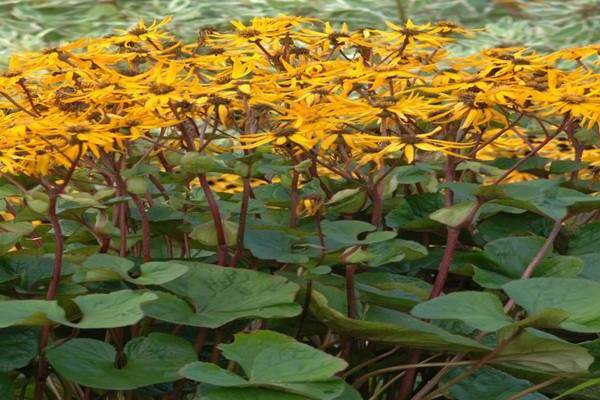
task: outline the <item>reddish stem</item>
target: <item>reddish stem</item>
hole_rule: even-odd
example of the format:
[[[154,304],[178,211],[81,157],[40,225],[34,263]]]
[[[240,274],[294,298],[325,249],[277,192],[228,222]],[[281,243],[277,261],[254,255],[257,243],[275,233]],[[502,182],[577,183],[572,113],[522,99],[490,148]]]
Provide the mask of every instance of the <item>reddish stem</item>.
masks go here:
[[[447,235],[446,244],[443,256],[441,260],[432,291],[430,295],[430,298],[438,297],[443,291],[449,272],[450,268],[457,245],[460,232],[460,228],[447,227]]]
[[[250,197],[251,189],[249,178],[244,178],[243,183],[243,190],[240,211],[239,221],[237,233],[237,237],[236,250],[232,258],[230,263],[230,267],[236,267],[242,255],[244,247],[244,237],[247,218],[249,202]]]
[[[298,221],[297,211],[299,202],[299,195],[298,191],[299,181],[299,173],[294,169],[293,173],[290,192],[290,228],[296,228]]]
[[[217,239],[217,255],[218,259],[217,263],[222,266],[226,266],[227,256],[227,246],[225,233],[218,205],[214,197],[208,181],[205,174],[200,174],[198,177],[209,206],[215,228]]]
[[[406,370],[405,375],[403,376],[400,388],[398,395],[397,400],[406,400],[412,392],[417,371],[416,367]],[[421,350],[412,350],[409,355],[409,359],[408,364],[416,364],[420,361]]]
[[[144,205],[142,201],[138,195],[131,193],[129,194],[140,214],[141,219],[142,223],[142,253],[144,262],[148,262],[152,260],[151,253],[151,249],[150,245],[151,237],[150,223],[147,216]]]
[[[48,209],[49,220],[54,231],[55,243],[54,259],[51,280],[48,287],[46,298],[48,300],[54,300],[55,298],[61,275],[64,246],[64,239],[58,216],[56,212],[58,193],[55,189],[45,185],[48,191],[49,198]],[[34,394],[34,400],[42,400],[45,392],[47,375],[48,375],[48,364],[43,354],[49,342],[49,338],[51,333],[51,327],[45,324],[42,329],[39,345],[39,354],[38,369]]]

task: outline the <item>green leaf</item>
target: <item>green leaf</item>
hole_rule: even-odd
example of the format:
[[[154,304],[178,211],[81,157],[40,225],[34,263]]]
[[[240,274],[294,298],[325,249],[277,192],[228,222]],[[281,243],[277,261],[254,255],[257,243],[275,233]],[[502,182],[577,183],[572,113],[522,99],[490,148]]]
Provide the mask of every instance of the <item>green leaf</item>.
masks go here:
[[[508,237],[495,240],[488,243],[484,248],[484,257],[493,263],[477,264],[473,279],[483,287],[497,289],[506,283],[514,279],[519,279],[526,268],[542,247],[545,241],[542,237]]]
[[[559,325],[563,329],[579,332],[600,332],[600,283],[582,279],[552,278],[532,278],[525,280],[516,280],[503,286],[503,290],[518,304],[526,310],[529,315],[535,315],[551,308],[566,311],[569,316]]]
[[[214,385],[226,387],[267,387],[290,393],[299,394],[315,399],[334,399],[344,391],[343,381],[333,378],[336,373],[347,367],[346,362],[282,334],[270,331],[256,331],[249,334],[240,333],[236,334],[233,344],[223,344],[219,346],[222,350],[225,357],[239,364],[244,372],[246,379],[240,377],[209,363],[198,362],[187,365],[179,372],[184,376],[189,379]]]
[[[184,300],[162,293],[157,301],[145,304],[143,308],[146,315],[171,323],[215,328],[237,319],[266,318],[281,318],[297,316],[301,311],[301,307],[294,302],[298,286],[284,278],[250,270],[227,268],[202,263],[182,261],[189,268],[188,272],[179,278],[163,285],[166,289],[189,300],[191,307]]]
[[[594,359],[584,347],[565,341],[547,333],[531,328],[526,328],[519,336],[509,342],[507,346],[499,353],[495,360],[503,365],[512,367],[533,369],[542,372],[554,374],[559,373],[563,373],[582,374],[587,372]]]
[[[358,188],[352,189],[345,189],[337,191],[329,200],[327,203],[327,211],[335,213],[346,213],[351,214],[360,211],[367,201],[368,196],[365,191]]]
[[[152,333],[147,337],[134,338],[125,345],[124,352],[126,363],[122,368],[115,367],[116,351],[112,346],[104,342],[92,339],[73,339],[60,346],[47,351],[47,357],[54,369],[67,379],[82,385],[100,389],[115,390],[130,390],[144,386],[174,381],[182,377],[177,373],[183,366],[196,360],[196,355],[190,343],[183,339],[175,336],[159,333]]]
[[[600,378],[593,378],[588,380],[575,386],[563,392],[558,396],[555,397],[551,400],[558,400],[590,388],[600,385]]]
[[[371,266],[379,266],[394,262],[398,262],[405,259],[408,260],[416,260],[425,257],[427,254],[427,250],[424,246],[417,242],[401,239],[395,239],[372,244],[368,246],[368,252],[374,256],[367,262]]]
[[[444,206],[444,197],[439,193],[424,193],[420,194],[404,197],[399,206],[395,208],[385,216],[386,225],[394,228],[398,228],[406,230],[421,231],[435,230],[440,227],[439,223],[429,218],[430,214]]]
[[[466,351],[483,352],[488,351],[487,347],[471,339],[450,333],[434,325],[422,321],[409,315],[396,311],[374,306],[370,307],[364,319],[350,319],[345,315],[344,304],[340,304],[340,307],[333,308],[329,305],[334,303],[340,299],[345,299],[343,291],[335,289],[328,290],[327,297],[313,287],[311,298],[310,310],[315,317],[338,333],[347,335],[360,339],[423,349],[456,352]]]
[[[583,270],[583,266],[584,264],[581,258],[571,256],[553,255],[542,260],[535,269],[533,275],[535,277],[548,277],[571,278],[578,276]]]
[[[309,258],[306,255],[294,253],[293,248],[294,244],[299,241],[299,238],[285,231],[273,229],[266,227],[253,226],[248,228],[245,235],[245,247],[249,249],[252,255],[260,259],[269,260],[275,260],[279,261],[287,259],[291,256],[298,256],[301,257],[293,261],[301,263],[309,262]]]
[[[429,217],[433,220],[452,227],[457,227],[467,219],[478,207],[477,201],[468,201],[449,207],[440,209],[432,213]]]
[[[521,210],[519,214],[515,214],[504,212],[496,214],[480,222],[477,226],[477,232],[485,242],[488,242],[505,237],[512,236],[539,236],[546,237],[550,232],[552,225],[552,221],[541,216],[528,212],[522,212]],[[485,206],[493,203],[487,203],[482,207],[481,214],[483,214]]]
[[[229,400],[233,399],[240,400],[307,400],[307,397],[289,393],[285,393],[280,391],[261,388],[248,387],[240,388],[208,387],[205,385],[201,385],[199,393],[193,400]]]
[[[414,282],[411,278],[396,274],[380,273],[361,273],[356,276],[356,286],[359,292],[360,299],[373,305],[377,305],[402,311],[407,311],[420,302],[427,299],[431,290],[424,282],[414,278]],[[337,287],[343,287],[344,282]],[[400,278],[406,278],[405,282]]]
[[[159,262],[155,261],[145,263],[140,266],[140,276],[133,279],[129,278],[128,281],[139,285],[161,285],[178,278],[183,275],[188,271],[188,267],[179,263],[171,261]]]
[[[64,310],[58,305],[56,301],[36,300],[10,300],[6,301],[0,301],[0,328],[4,328],[16,325],[30,325],[34,326],[47,324],[53,321],[66,321]]]
[[[45,285],[49,282],[52,275],[54,258],[17,254],[0,257],[0,269],[10,275],[17,276],[20,280],[19,287],[28,292],[36,290],[41,290],[45,289]],[[62,265],[61,276],[72,274],[76,266],[70,262],[64,261]]]
[[[284,335],[269,331],[258,331],[251,334],[237,333],[233,343],[220,345],[225,357],[238,363],[243,368],[250,382],[311,382],[324,380],[330,378],[338,372],[346,368],[347,364],[342,360],[324,353]]]
[[[124,279],[124,277],[129,277],[128,272],[135,267],[134,262],[125,258],[107,254],[94,254],[85,260],[81,268],[76,271],[73,276],[73,280],[76,282],[98,282]]]
[[[483,366],[471,375],[450,387],[449,391],[453,399],[458,400],[505,400],[518,393],[534,385],[530,382],[523,379],[519,379],[507,373],[488,366]],[[466,371],[469,367],[458,367],[452,369],[442,381],[448,381],[460,375]],[[547,397],[537,392],[535,392],[519,398],[523,400],[547,400]]]
[[[82,314],[82,319],[76,324],[69,323],[68,325],[82,329],[98,329],[113,328],[132,325],[136,323],[145,316],[141,308],[142,304],[149,302],[158,298],[154,293],[147,292],[143,293],[136,292],[129,290],[122,290],[104,294],[93,294],[75,297],[73,301],[79,308]]]
[[[600,221],[595,221],[581,227],[569,241],[568,254],[573,255],[581,255],[598,252],[598,243],[600,243]]]
[[[36,329],[11,327],[13,328],[0,329],[0,372],[8,372],[15,369],[24,367],[30,363],[33,358],[37,355],[39,331]]]
[[[195,362],[185,366],[180,370],[180,374],[188,379],[209,384],[212,385],[224,387],[239,387],[250,386],[249,381],[232,372],[221,368],[216,364],[204,362]]]
[[[496,296],[490,293],[469,291],[464,291],[447,294],[417,305],[412,309],[411,314],[423,319],[436,319],[459,320],[476,329],[487,332],[492,332],[511,324],[512,320],[503,312],[502,304]]]
[[[330,221],[326,220],[321,223],[322,232],[325,238],[326,246],[328,250],[337,250],[341,248],[356,245],[370,244],[385,241],[394,238],[397,234],[391,231],[376,231],[376,226],[362,221],[348,220]],[[362,234],[366,234],[365,239],[359,239],[358,236]]]
[[[550,165],[549,173],[554,174],[562,174],[567,173],[578,170],[584,168],[587,164],[569,160],[553,160]]]
[[[538,180],[487,186],[481,186],[475,194],[486,200],[492,200],[496,203],[523,209],[542,215],[546,216],[554,220],[561,220],[567,215],[567,207],[573,203],[559,198],[559,181],[538,179]]]
[[[97,282],[118,280],[122,280],[139,285],[160,285],[176,279],[186,273],[188,269],[185,265],[174,261],[158,262],[148,262],[141,265],[139,277],[134,278],[130,275],[135,266],[133,262],[125,258],[104,254],[94,254],[85,261],[82,268],[78,269],[72,278],[76,282]]]

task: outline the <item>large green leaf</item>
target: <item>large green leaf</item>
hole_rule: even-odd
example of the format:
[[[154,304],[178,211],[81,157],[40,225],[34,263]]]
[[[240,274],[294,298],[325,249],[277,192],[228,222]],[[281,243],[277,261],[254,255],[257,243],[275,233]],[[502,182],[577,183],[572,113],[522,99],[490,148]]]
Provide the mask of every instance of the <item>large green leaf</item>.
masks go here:
[[[369,304],[378,305],[403,311],[407,311],[420,302],[426,300],[429,296],[431,289],[427,283],[418,279],[396,274],[374,272],[376,273],[362,273],[356,275],[356,285],[361,300],[368,302]],[[345,284],[342,278],[340,283]],[[337,286],[342,288],[342,285]]]
[[[327,296],[323,294],[324,290],[313,286],[310,309],[316,318],[340,334],[346,334],[356,338],[377,342],[396,344],[401,346],[432,350],[457,352],[464,351],[484,352],[490,349],[472,339],[451,333],[434,325],[422,321],[409,315],[397,311],[374,306],[370,307],[364,319],[350,319],[345,314],[343,300],[345,296],[343,291],[331,288],[327,288]]]
[[[153,333],[146,337],[141,337],[131,340],[125,345],[124,352],[126,363],[121,369],[115,366],[117,352],[112,346],[104,342],[92,339],[73,339],[60,346],[47,350],[47,357],[54,369],[67,379],[82,385],[100,389],[119,390],[130,390],[140,387],[155,384],[174,381],[182,377],[177,373],[183,366],[196,360],[196,355],[190,343],[183,339],[175,336],[159,333]]]
[[[118,280],[124,280],[139,285],[160,285],[175,279],[183,275],[189,269],[184,265],[173,261],[159,262],[148,262],[141,265],[139,276],[132,278],[131,273],[136,265],[130,260],[124,258],[106,254],[94,254],[85,261],[82,268],[78,269],[72,279],[77,282],[96,282]]]
[[[235,341],[231,344],[224,344],[220,346],[225,357],[238,363],[245,372],[249,380],[253,382],[299,382],[320,381],[329,378],[346,367],[347,363],[340,359],[319,351],[310,346],[300,343],[289,337],[275,332],[267,331],[260,331],[250,334],[239,333],[235,337]]]
[[[438,193],[423,193],[409,196],[402,200],[401,204],[386,215],[385,221],[388,226],[405,230],[424,231],[437,229],[441,226],[440,223],[429,218],[430,214],[443,207],[444,207],[444,199],[442,194]]]
[[[499,204],[511,206],[543,215],[555,220],[559,220],[565,217],[567,213],[567,208],[572,202],[559,198],[559,181],[544,180],[540,179],[538,180],[487,186],[481,186],[475,194],[487,200],[491,200]]]
[[[215,328],[237,319],[264,318],[280,318],[297,316],[301,311],[301,307],[294,302],[298,286],[284,278],[250,270],[229,268],[194,262],[184,262],[190,270],[179,278],[163,285],[166,289],[188,300],[190,304],[175,296],[162,293],[157,301],[145,304],[143,308],[146,314],[157,319],[178,324]]]
[[[104,294],[93,294],[76,297],[73,301],[78,307],[82,314],[81,320],[75,324],[68,324],[71,326],[83,329],[89,329],[112,328],[133,325],[143,318],[144,314],[141,308],[142,304],[158,299],[156,294],[148,292],[142,293],[129,290],[123,290]]]
[[[499,362],[505,366],[531,369],[552,374],[562,373],[575,374],[583,374],[587,372],[594,359],[584,347],[563,340],[547,333],[531,328],[527,328],[513,340],[495,357],[495,362]]]
[[[17,327],[10,327],[12,328],[0,329],[0,372],[8,372],[14,369],[21,368],[29,364],[32,359],[36,356],[38,348],[38,341],[39,333],[37,329]]]
[[[305,254],[299,252],[293,247],[301,239],[288,231],[264,226],[247,227],[244,244],[256,258],[267,260],[276,260],[282,262],[304,263],[309,261],[309,257]]]
[[[427,250],[424,246],[417,242],[401,239],[394,239],[369,245],[366,252],[368,256],[368,265],[373,266],[379,266],[391,263],[395,263],[404,260],[416,260],[425,257],[427,254]]]
[[[600,243],[600,221],[596,221],[585,225],[580,228],[570,240],[569,243],[568,253],[572,255],[581,255],[599,252],[598,247],[598,243]]]
[[[523,212],[519,210],[518,214],[509,213],[505,211],[486,218],[477,224],[477,234],[486,242],[488,242],[505,237],[512,236],[526,236],[535,235],[545,237],[550,233],[552,226],[552,221],[546,218],[529,212]]]
[[[503,312],[502,305],[498,297],[490,293],[470,291],[465,291],[447,294],[417,305],[412,309],[411,313],[419,318],[428,319],[436,319],[457,320],[461,321],[474,328],[483,331],[489,332],[497,330],[511,324],[512,320]]]
[[[4,328],[16,325],[30,325],[34,326],[47,324],[56,321],[65,322],[65,311],[58,305],[56,301],[36,300],[9,300],[7,301],[0,301],[0,328]]]
[[[543,246],[545,239],[534,236],[524,237],[507,237],[490,241],[485,247],[484,256],[492,263],[479,263],[474,269],[473,279],[480,285],[487,288],[498,289],[512,280],[520,278],[527,267]],[[535,277],[576,277],[583,269],[583,261],[577,257],[552,254],[550,249],[535,269],[533,275]]]
[[[433,220],[452,227],[457,227],[467,219],[479,207],[476,201],[468,201],[466,202],[457,204],[450,207],[443,208],[436,211],[431,214],[430,217]]]
[[[355,245],[370,244],[386,241],[395,237],[397,233],[390,231],[376,231],[376,226],[362,221],[348,220],[329,221],[325,219],[321,224],[323,234],[325,238],[325,243],[328,250],[337,250],[346,247]],[[366,235],[363,239],[359,239],[359,235]]]
[[[569,316],[559,324],[561,328],[577,332],[600,332],[600,283],[583,279],[549,278],[532,278],[525,280],[516,280],[503,286],[504,291],[531,315],[536,315],[548,309],[558,309],[566,312]]]
[[[236,333],[234,342],[230,344],[219,345],[225,357],[239,364],[245,374],[245,378],[222,369],[213,364],[200,362],[189,364],[181,370],[181,374],[187,378],[212,385],[226,387],[264,387],[276,389],[281,391],[305,396],[312,399],[322,400],[335,399],[344,391],[343,381],[333,378],[336,373],[347,367],[346,362],[286,336],[272,331],[257,331],[250,334]]]
[[[80,312],[77,316],[79,320],[77,323],[71,322],[66,318],[64,309],[60,307],[56,301],[40,300],[12,300],[0,302],[1,307],[0,314],[0,328],[15,325],[42,325],[54,322],[80,329],[90,329],[111,328],[131,325],[142,319],[144,315],[140,307],[143,303],[157,299],[157,295],[149,292],[135,292],[128,289],[107,294],[94,294],[75,297],[72,301],[76,304]]]
[[[52,275],[54,258],[17,254],[0,257],[0,269],[7,274],[20,278],[19,288],[26,291],[44,290]],[[75,268],[73,264],[63,260],[61,272],[63,276],[71,274]]]

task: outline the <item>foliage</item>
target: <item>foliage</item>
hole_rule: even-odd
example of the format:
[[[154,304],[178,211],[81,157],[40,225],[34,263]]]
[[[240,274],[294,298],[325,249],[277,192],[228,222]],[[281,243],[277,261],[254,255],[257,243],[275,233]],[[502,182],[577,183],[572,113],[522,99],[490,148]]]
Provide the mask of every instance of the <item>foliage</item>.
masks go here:
[[[543,399],[563,394],[583,399],[597,398],[600,317],[597,237],[600,231],[598,186],[600,102],[597,44],[542,53],[523,47],[495,47],[460,58],[447,50],[478,33],[451,23],[387,23],[387,29],[357,28],[304,17],[281,16],[232,22],[233,30],[205,27],[193,42],[179,42],[167,29],[170,17],[97,38],[82,38],[45,51],[14,54],[0,80],[0,216],[0,398],[12,398],[17,392],[30,399],[282,399],[286,400],[431,399],[443,396],[454,399]]]

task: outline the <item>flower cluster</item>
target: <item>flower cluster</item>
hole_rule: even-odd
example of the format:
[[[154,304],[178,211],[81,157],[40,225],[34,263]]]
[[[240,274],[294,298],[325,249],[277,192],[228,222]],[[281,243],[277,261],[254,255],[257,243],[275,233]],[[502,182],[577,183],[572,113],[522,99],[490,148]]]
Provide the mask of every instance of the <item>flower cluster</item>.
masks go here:
[[[13,55],[9,68],[0,76],[0,172],[12,174],[44,175],[54,168],[69,168],[77,162],[93,165],[106,154],[123,151],[133,141],[148,141],[154,154],[171,149],[201,150],[210,153],[237,152],[266,147],[299,161],[312,157],[327,171],[337,173],[364,166],[372,170],[444,154],[460,159],[469,159],[519,155],[536,149],[536,141],[546,145],[563,137],[559,145],[551,147],[561,154],[575,154],[580,159],[594,159],[598,151],[592,146],[578,151],[579,142],[573,133],[578,126],[597,131],[600,118],[600,75],[595,72],[600,45],[567,49],[543,55],[521,48],[493,48],[468,57],[452,57],[443,47],[461,35],[471,35],[470,31],[450,23],[416,25],[409,21],[404,26],[388,23],[387,31],[369,28],[351,31],[344,25],[336,29],[327,23],[308,18],[281,16],[273,18],[256,18],[248,25],[233,20],[233,31],[222,32],[210,27],[200,28],[197,43],[183,44],[165,30],[169,18],[147,26],[142,22],[130,30],[100,38],[80,40],[40,52]]]

